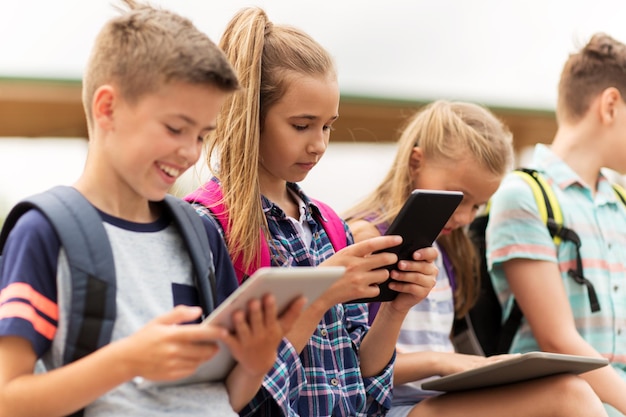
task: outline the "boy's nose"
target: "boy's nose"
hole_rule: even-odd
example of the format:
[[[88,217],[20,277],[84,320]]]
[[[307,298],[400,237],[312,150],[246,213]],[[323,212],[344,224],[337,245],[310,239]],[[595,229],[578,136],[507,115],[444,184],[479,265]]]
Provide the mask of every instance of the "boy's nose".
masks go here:
[[[198,160],[202,152],[202,144],[196,140],[189,144],[185,146],[181,146],[178,151],[178,155],[184,160],[186,164],[190,166],[195,164]]]

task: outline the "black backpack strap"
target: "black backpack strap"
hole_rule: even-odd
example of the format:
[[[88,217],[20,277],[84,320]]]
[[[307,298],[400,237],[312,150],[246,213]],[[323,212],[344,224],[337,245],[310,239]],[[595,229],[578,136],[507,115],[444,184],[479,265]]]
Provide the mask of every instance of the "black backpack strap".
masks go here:
[[[500,332],[495,353],[501,354],[502,353],[508,353],[510,349],[511,345],[523,318],[523,314],[516,300],[513,300],[513,305],[506,320],[502,326]]]
[[[587,287],[588,297],[592,313],[600,311],[600,305],[594,286],[588,279],[584,277],[581,254],[580,253],[581,241],[577,233],[572,230],[562,227],[560,233],[560,237],[565,241],[570,241],[575,245],[576,251],[576,269],[568,269],[568,275],[577,283]]]
[[[502,310],[491,280],[486,261],[486,244],[485,233],[489,218],[488,211],[483,214],[475,218],[468,228],[468,234],[475,247],[478,256],[480,260],[479,270],[480,278],[480,289],[477,302],[474,306],[468,313],[469,318],[473,324],[473,331],[476,337],[480,342],[483,353],[488,356],[497,353],[504,353],[497,351],[497,340],[492,336],[500,334],[501,324]],[[476,349],[473,353],[480,353]]]
[[[194,266],[196,281],[196,286],[198,290],[204,315],[208,315],[214,309],[217,304],[216,298],[216,281],[211,249],[205,227],[199,215],[191,205],[192,204],[168,194],[164,200],[173,217],[188,248],[190,257]]]
[[[558,204],[555,197],[547,193],[552,190],[542,180],[538,171],[526,168],[522,168],[517,170],[527,173],[536,183],[541,191],[547,214],[546,225],[556,244],[562,241],[567,241],[574,244],[576,253],[576,268],[568,270],[568,275],[576,282],[587,287],[588,297],[592,313],[600,310],[600,306],[598,298],[592,283],[587,279],[584,276],[581,254],[580,255],[581,240],[578,234],[572,229],[565,227],[563,224],[562,213],[556,211],[551,202]],[[621,198],[621,194],[616,191],[617,195]]]

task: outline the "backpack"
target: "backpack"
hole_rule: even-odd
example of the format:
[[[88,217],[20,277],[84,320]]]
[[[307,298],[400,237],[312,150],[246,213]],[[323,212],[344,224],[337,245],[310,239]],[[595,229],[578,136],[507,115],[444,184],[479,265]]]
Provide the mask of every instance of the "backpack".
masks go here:
[[[223,202],[223,194],[220,185],[216,180],[212,179],[202,187],[187,195],[184,199],[191,203],[199,203],[210,210],[221,226],[226,236],[229,232],[229,222],[228,211]],[[346,234],[342,220],[331,207],[315,199],[311,199],[320,210],[320,215],[318,219],[325,230],[336,252],[348,245]],[[257,269],[254,262],[247,268],[244,267],[243,256],[240,254],[237,258],[232,261],[240,284]],[[259,267],[271,266],[271,256],[269,247],[266,239],[261,239],[260,263]]]
[[[67,186],[58,186],[20,201],[9,213],[0,233],[0,255],[11,230],[22,214],[34,208],[43,213],[55,230],[66,253],[71,275],[71,303],[66,346],[63,360],[64,364],[80,359],[108,343],[111,338],[116,312],[116,279],[112,250],[100,214],[75,188]],[[196,285],[204,314],[208,315],[216,305],[216,286],[209,241],[202,221],[191,205],[168,194],[163,201],[177,225],[189,250],[189,254],[194,266]],[[71,416],[83,416],[82,409]]]
[[[487,266],[485,234],[489,214],[487,209],[483,215],[477,217],[469,226],[469,235],[476,248],[480,261],[480,293],[476,304],[465,317],[455,321],[453,332],[453,340],[458,352],[479,354],[488,356],[496,354],[508,353],[514,337],[522,321],[523,314],[515,300],[507,319],[502,323],[502,308],[493,286]],[[586,285],[592,312],[600,311],[600,306],[593,285],[584,276],[580,252],[581,240],[575,231],[563,225],[563,215],[559,204],[549,183],[534,169],[520,168],[513,171],[527,182],[531,188],[540,214],[556,246],[565,241],[574,243],[576,251],[576,268],[568,270],[568,275],[579,284]],[[626,191],[619,185],[613,183],[613,189],[620,200],[626,207]]]

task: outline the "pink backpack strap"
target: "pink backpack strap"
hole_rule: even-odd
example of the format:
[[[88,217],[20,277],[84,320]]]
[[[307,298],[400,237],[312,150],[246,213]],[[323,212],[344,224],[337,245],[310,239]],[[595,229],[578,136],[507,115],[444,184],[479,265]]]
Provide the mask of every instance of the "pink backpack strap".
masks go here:
[[[223,194],[219,184],[214,178],[191,193],[184,198],[188,202],[196,202],[201,204],[209,209],[220,224],[226,237],[229,233],[229,221],[228,212],[223,200]],[[335,250],[338,251],[347,246],[347,239],[343,222],[339,216],[331,207],[320,201],[312,199],[320,211],[322,219],[319,219],[327,234]],[[248,268],[243,268],[243,257],[240,255],[233,260],[233,263],[238,280],[240,284],[256,270],[255,262]],[[261,239],[260,261],[259,266],[271,266],[271,256],[268,244],[266,238]]]
[[[343,222],[339,215],[328,205],[316,199],[311,199],[319,209],[322,216],[321,223],[324,228],[336,252],[347,246],[347,240],[346,233]]]
[[[201,204],[209,209],[220,224],[226,237],[230,234],[228,211],[224,203],[222,190],[219,183],[213,179],[208,182],[191,193],[184,198],[187,202],[196,202]],[[246,269],[243,265],[243,256],[240,255],[233,259],[233,264],[239,283],[240,284],[257,269],[254,264]],[[261,239],[260,266],[270,266],[271,262],[269,248],[266,239]]]

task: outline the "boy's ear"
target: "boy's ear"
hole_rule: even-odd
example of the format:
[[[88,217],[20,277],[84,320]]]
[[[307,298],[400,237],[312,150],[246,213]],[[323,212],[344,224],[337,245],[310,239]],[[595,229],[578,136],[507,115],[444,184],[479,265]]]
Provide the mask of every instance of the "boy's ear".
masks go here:
[[[619,104],[623,101],[620,93],[618,89],[613,87],[609,87],[602,92],[600,96],[600,101],[599,105],[600,117],[603,124],[608,124],[612,122],[616,116],[618,109]]]
[[[92,112],[95,125],[103,129],[108,130],[111,128],[113,122],[113,118],[115,98],[115,91],[113,87],[109,85],[104,85],[99,87],[94,94],[92,105]]]
[[[423,160],[424,156],[421,148],[415,145],[412,149],[409,161],[409,165],[412,176],[418,173],[423,164]]]

